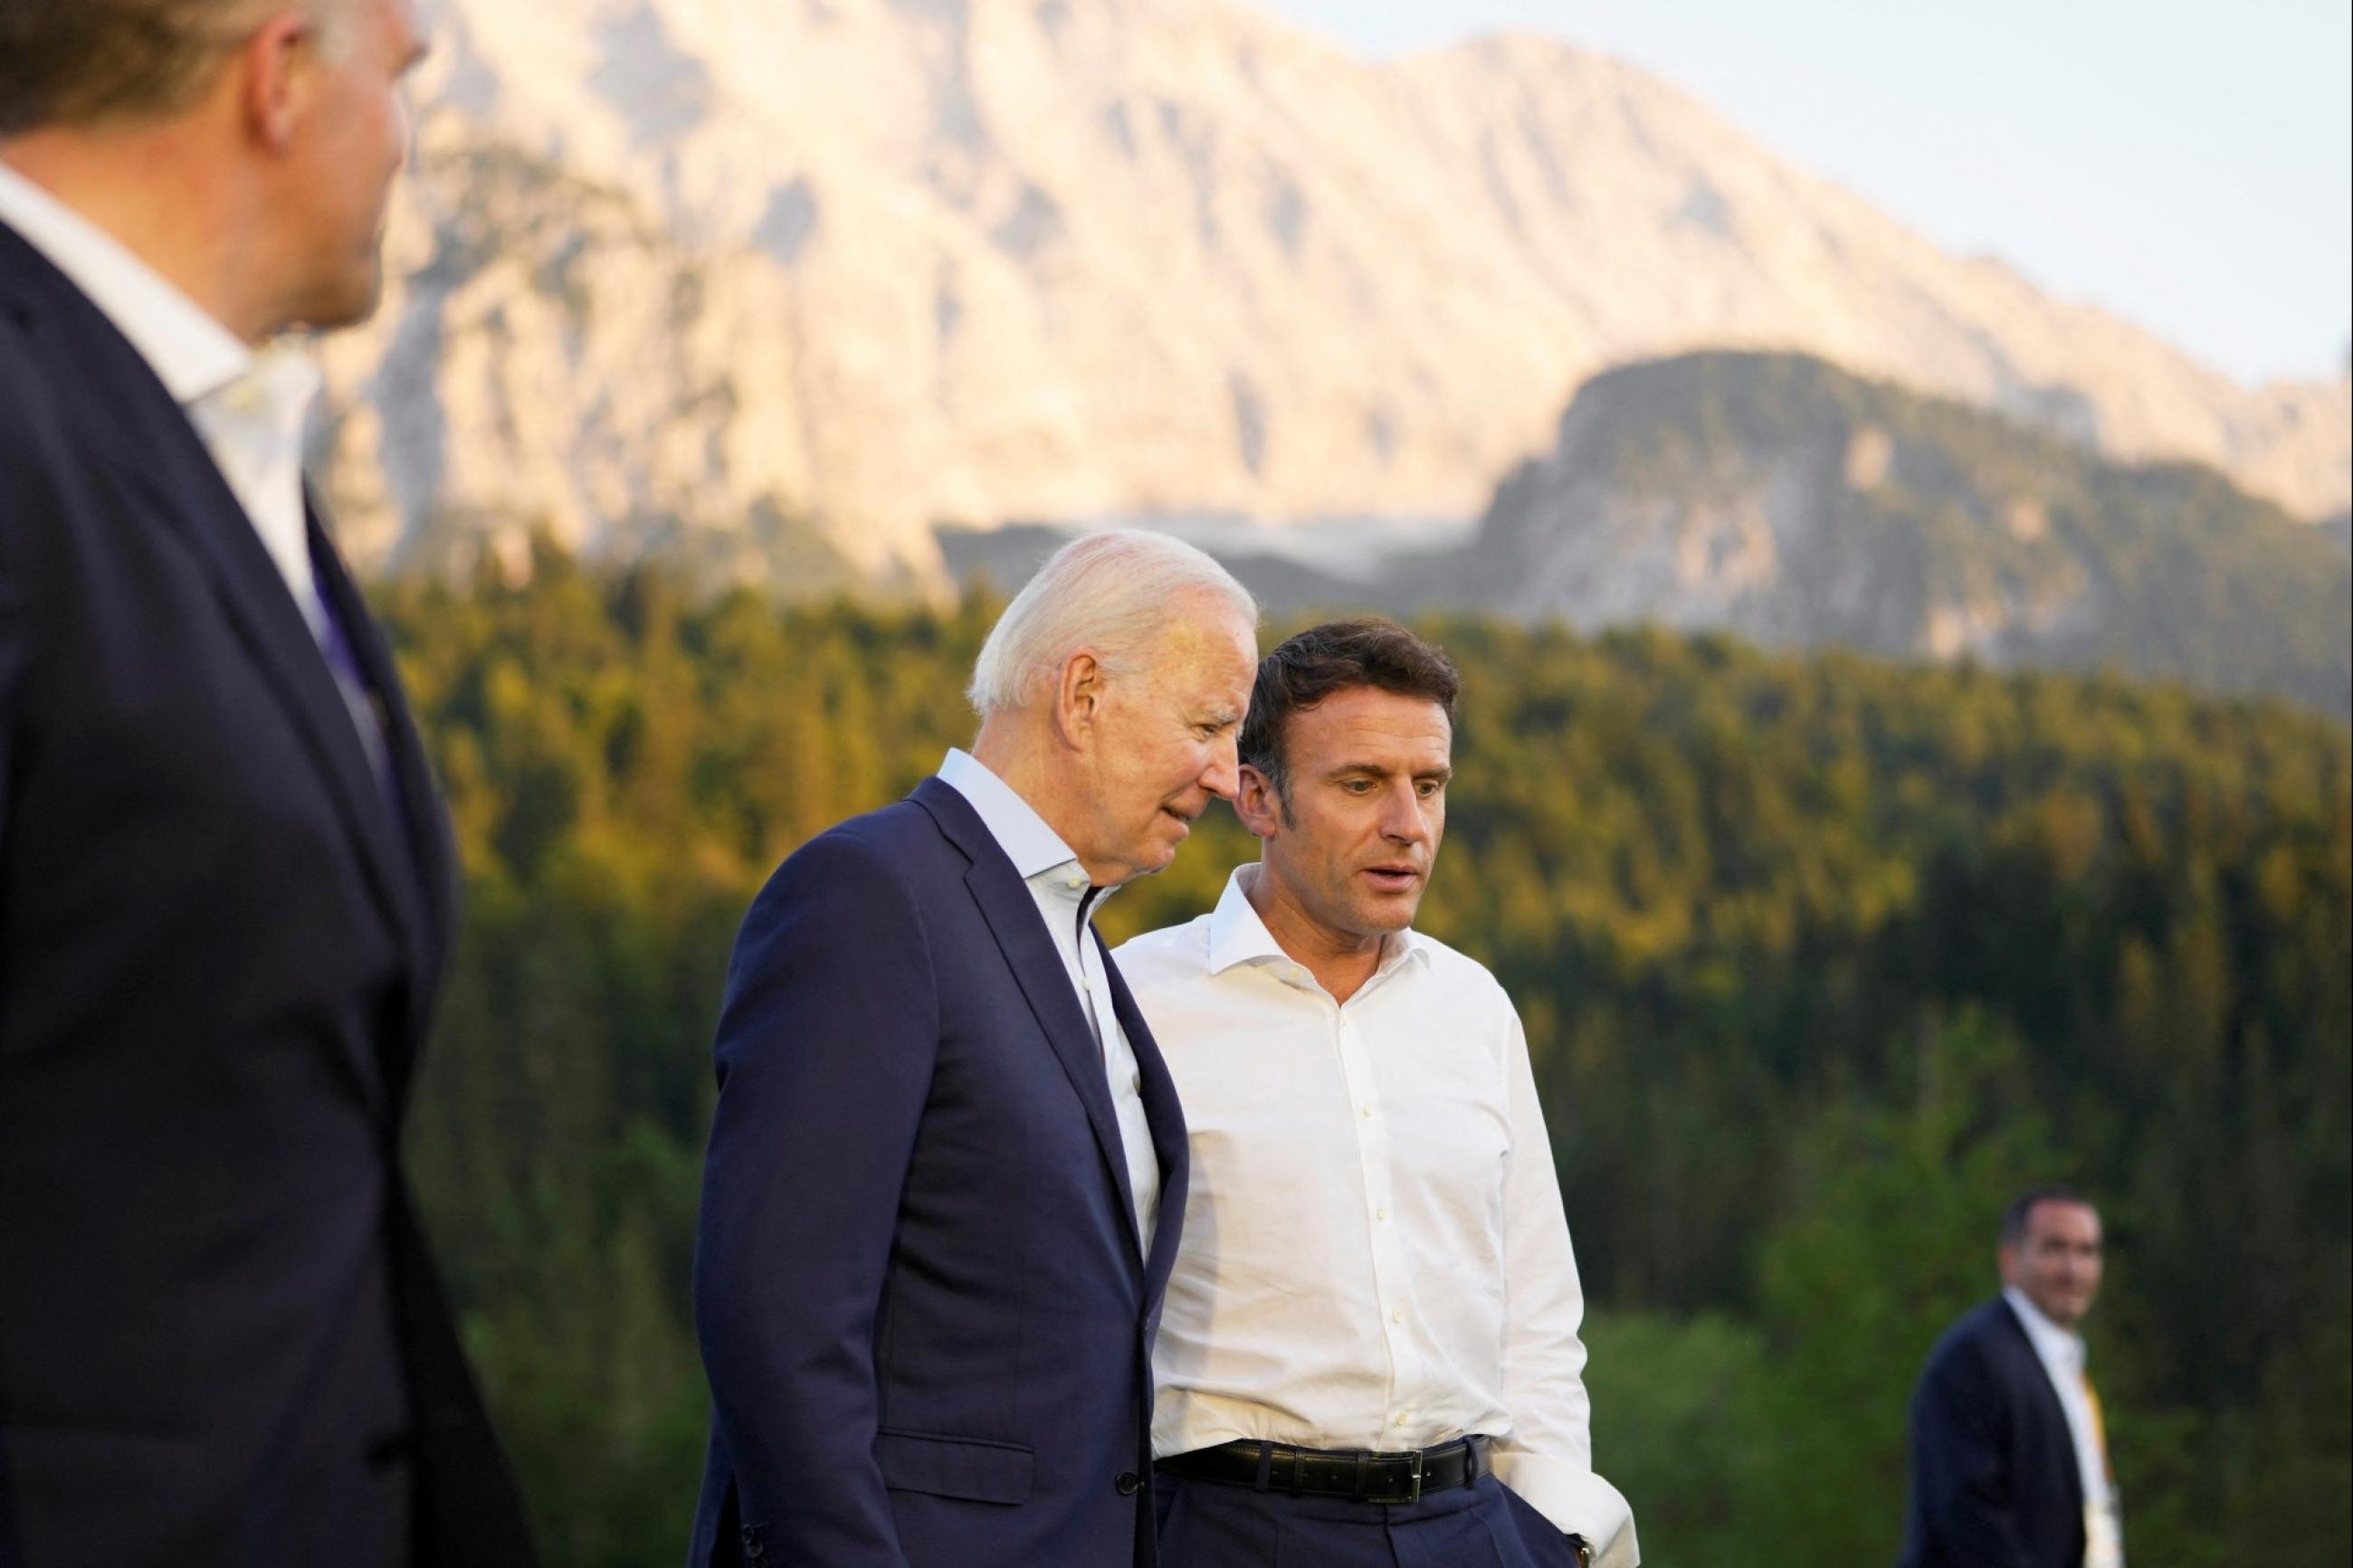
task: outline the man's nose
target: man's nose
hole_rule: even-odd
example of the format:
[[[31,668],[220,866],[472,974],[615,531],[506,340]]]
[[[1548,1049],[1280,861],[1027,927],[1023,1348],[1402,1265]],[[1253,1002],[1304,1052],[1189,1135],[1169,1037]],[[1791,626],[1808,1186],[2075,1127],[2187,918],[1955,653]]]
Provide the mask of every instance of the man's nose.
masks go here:
[[[1209,763],[1198,778],[1201,786],[1214,795],[1230,801],[1237,797],[1239,786],[1238,738],[1229,732],[1212,743]]]
[[[1400,844],[1426,843],[1430,836],[1430,825],[1411,780],[1404,782],[1385,795],[1381,829],[1384,837]]]

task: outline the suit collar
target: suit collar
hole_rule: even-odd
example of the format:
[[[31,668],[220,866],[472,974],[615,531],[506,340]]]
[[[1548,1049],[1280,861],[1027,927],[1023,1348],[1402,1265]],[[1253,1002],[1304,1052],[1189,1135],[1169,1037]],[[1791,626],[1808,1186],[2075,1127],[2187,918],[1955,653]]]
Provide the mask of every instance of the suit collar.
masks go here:
[[[373,773],[348,707],[280,571],[185,415],[153,370],[101,311],[30,245],[0,224],[0,298],[15,301],[26,322],[26,341],[60,401],[79,403],[68,426],[86,448],[93,481],[118,489],[125,514],[153,520],[180,541],[208,579],[233,636],[243,645],[264,686],[289,714],[353,845],[364,880],[409,962],[408,1017],[422,1019],[426,974],[438,944],[415,863]],[[375,641],[365,612],[335,563],[337,605],[356,645]],[[377,649],[365,668],[380,694],[397,691],[387,659]],[[315,566],[335,559],[314,521],[311,526]]]
[[[1142,1248],[1120,1131],[1099,1045],[1083,1015],[1065,967],[1026,884],[972,804],[956,789],[935,776],[922,781],[910,799],[930,814],[944,834],[968,858],[965,884],[1083,1108],[1106,1175],[1116,1192],[1131,1258],[1143,1268]]]
[[[175,403],[185,406],[243,376],[253,363],[253,352],[214,318],[102,228],[0,161],[0,221],[54,268],[110,321],[157,376]]]
[[[1077,856],[1028,801],[990,769],[961,748],[952,748],[943,761],[936,777],[965,797],[1020,878],[1027,880],[1077,861]]]
[[[1157,1044],[1106,945],[1103,956],[1113,995],[1113,1007],[1138,1063],[1141,1094],[1161,1172],[1160,1220],[1155,1227],[1152,1253],[1145,1261],[1145,1302],[1147,1313],[1156,1312],[1175,1260],[1187,1201],[1189,1178],[1188,1137],[1178,1094]]]
[[[2082,1374],[2087,1354],[2082,1336],[2058,1324],[2042,1312],[2023,1291],[2014,1287],[2005,1286],[2001,1295],[2039,1357],[2046,1365],[2063,1369],[2071,1374]]]

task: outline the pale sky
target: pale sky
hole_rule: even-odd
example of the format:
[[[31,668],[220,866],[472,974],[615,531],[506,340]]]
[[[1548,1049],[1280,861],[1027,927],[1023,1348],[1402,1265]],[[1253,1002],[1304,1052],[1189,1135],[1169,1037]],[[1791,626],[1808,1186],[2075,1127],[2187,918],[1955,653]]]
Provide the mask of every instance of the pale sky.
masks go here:
[[[2050,291],[2098,304],[2161,333],[2206,362],[2245,381],[2341,374],[2353,314],[2353,9],[2347,0],[2254,0],[2229,8],[2162,0],[1985,0],[1968,5],[1818,0],[1254,0],[1370,56],[1387,57],[1504,28],[1544,32],[1639,63],[1704,100],[1778,153],[1852,189],[1952,250],[1998,254]]]

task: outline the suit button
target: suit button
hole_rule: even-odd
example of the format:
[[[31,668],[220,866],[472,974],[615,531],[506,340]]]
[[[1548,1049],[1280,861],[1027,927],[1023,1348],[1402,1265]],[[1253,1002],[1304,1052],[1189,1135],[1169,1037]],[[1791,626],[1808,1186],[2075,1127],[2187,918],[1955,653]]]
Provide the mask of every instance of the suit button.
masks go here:
[[[1141,1482],[1139,1476],[1134,1471],[1123,1471],[1117,1477],[1114,1483],[1116,1489],[1121,1496],[1133,1496],[1140,1489]]]
[[[765,1542],[758,1528],[746,1528],[742,1531],[743,1556],[745,1561],[755,1561],[765,1557]]]

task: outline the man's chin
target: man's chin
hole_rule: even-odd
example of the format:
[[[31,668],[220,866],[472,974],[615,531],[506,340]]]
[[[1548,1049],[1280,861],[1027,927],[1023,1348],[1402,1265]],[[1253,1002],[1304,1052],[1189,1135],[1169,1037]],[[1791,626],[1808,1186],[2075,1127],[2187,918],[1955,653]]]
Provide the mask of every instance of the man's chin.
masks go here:
[[[381,265],[372,259],[365,268],[334,279],[321,280],[292,326],[311,332],[326,332],[355,326],[370,319],[380,306],[384,291],[384,276]]]
[[[1418,910],[1421,891],[1418,887],[1409,891],[1375,896],[1360,904],[1357,912],[1359,928],[1368,933],[1387,935],[1402,931],[1410,927]]]

